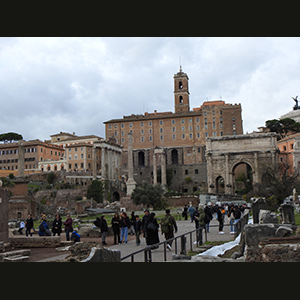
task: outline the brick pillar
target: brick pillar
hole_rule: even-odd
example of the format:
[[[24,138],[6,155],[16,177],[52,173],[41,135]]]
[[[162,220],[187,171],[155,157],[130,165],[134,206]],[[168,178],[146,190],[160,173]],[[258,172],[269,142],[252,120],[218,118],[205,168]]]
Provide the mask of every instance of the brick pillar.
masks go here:
[[[5,190],[0,187],[0,241],[7,242],[8,242],[8,226],[9,208],[9,194],[8,190]]]

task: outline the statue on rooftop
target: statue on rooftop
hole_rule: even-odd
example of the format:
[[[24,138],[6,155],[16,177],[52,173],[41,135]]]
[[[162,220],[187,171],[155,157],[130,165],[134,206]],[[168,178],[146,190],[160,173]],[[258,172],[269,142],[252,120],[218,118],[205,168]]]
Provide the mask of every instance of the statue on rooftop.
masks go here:
[[[295,97],[291,97],[296,103],[294,107],[292,108],[295,110],[296,110],[300,109],[300,106],[299,108],[297,97],[298,99],[298,95],[294,98]]]

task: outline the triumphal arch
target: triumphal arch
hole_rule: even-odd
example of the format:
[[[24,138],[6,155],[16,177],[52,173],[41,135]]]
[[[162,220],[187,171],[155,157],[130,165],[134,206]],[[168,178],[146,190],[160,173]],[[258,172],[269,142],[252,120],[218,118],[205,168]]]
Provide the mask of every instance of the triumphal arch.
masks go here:
[[[278,162],[278,154],[276,133],[259,133],[257,134],[252,134],[224,136],[207,138],[206,143],[207,175],[209,193],[220,193],[220,188],[226,194],[234,194],[236,189],[235,184],[236,169],[243,167],[247,176],[247,180],[251,181],[253,188],[261,182],[262,176],[267,167],[276,167]]]

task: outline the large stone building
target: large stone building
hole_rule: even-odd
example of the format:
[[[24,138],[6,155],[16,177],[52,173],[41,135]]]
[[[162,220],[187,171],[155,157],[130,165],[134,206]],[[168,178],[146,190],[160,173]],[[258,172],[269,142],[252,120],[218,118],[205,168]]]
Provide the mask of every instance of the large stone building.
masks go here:
[[[142,115],[135,115],[125,116],[121,119],[114,119],[104,122],[105,126],[106,138],[115,138],[118,144],[123,145],[122,165],[123,171],[128,172],[128,168],[127,164],[128,160],[127,154],[128,144],[128,133],[132,133],[133,165],[134,163],[134,180],[138,183],[152,179],[153,184],[156,180],[156,171],[152,165],[164,166],[162,172],[167,169],[167,178],[172,179],[171,189],[182,192],[192,192],[198,190],[201,183],[206,183],[207,179],[206,172],[205,147],[205,141],[207,137],[214,137],[226,135],[234,135],[243,134],[243,130],[240,104],[228,104],[221,100],[204,102],[200,107],[190,109],[188,78],[187,74],[183,72],[180,66],[179,72],[174,75],[174,106],[175,112],[158,112],[150,113],[146,112]],[[158,149],[155,154],[154,149]],[[159,176],[159,168],[158,166],[158,178]]]

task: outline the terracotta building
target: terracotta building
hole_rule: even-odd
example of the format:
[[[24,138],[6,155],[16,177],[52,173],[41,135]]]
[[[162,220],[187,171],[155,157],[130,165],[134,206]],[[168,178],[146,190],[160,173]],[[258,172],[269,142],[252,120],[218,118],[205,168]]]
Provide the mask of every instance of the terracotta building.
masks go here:
[[[288,136],[278,141],[277,144],[278,148],[280,152],[278,156],[279,158],[279,163],[281,166],[281,171],[287,170],[289,176],[290,175],[298,175],[300,170],[300,133],[296,133]]]
[[[26,141],[22,141],[24,148],[24,174],[32,173],[38,171],[38,163],[49,160],[53,160],[58,161],[64,157],[64,150],[62,146],[46,143],[48,142],[43,142],[37,139],[37,140]],[[20,143],[8,143],[4,144],[0,143],[0,176],[7,176],[11,173],[17,176],[19,165],[19,147]],[[57,164],[57,170],[61,170],[61,166]]]
[[[199,107],[190,110],[189,91],[189,79],[186,73],[183,73],[181,66],[179,72],[174,75],[174,112],[158,112],[150,113],[146,112],[140,115],[133,114],[129,116],[125,116],[121,119],[114,119],[104,122],[105,126],[106,138],[115,138],[118,144],[123,145],[123,154],[122,158],[123,170],[128,170],[127,161],[128,133],[132,133],[133,143],[134,179],[138,184],[145,180],[149,181],[151,177],[153,183],[153,168],[154,148],[162,148],[165,156],[163,160],[159,157],[155,158],[156,164],[161,165],[166,160],[166,167],[172,175],[172,184],[171,188],[181,191],[189,192],[198,190],[201,183],[206,182],[205,138],[226,135],[234,135],[243,134],[243,130],[240,104],[228,104],[223,101],[206,101]]]

